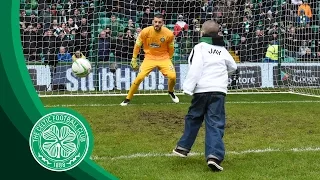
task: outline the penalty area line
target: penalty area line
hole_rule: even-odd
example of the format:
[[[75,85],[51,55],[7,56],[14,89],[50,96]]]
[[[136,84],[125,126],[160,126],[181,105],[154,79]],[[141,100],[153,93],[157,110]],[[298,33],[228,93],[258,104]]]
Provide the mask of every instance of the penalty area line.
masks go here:
[[[277,152],[311,152],[320,151],[320,147],[308,147],[304,148],[293,148],[285,150],[269,148],[263,149],[250,150],[240,151],[230,151],[226,152],[226,155],[232,154],[233,155],[252,154],[256,153],[258,154],[262,153]],[[135,154],[118,156],[114,157],[104,156],[95,156],[95,155],[90,157],[91,160],[112,160],[127,159],[142,158],[161,157],[170,157],[175,156],[177,157],[178,156],[172,153],[137,153]],[[192,152],[187,155],[189,156],[203,156],[204,154],[205,153],[197,152]]]
[[[294,103],[320,103],[320,101],[233,101],[235,102],[229,101],[231,102],[226,102],[226,104],[276,104],[280,103],[284,104],[289,103],[287,104]],[[45,107],[105,107],[120,106],[120,102],[119,104],[63,104],[49,105],[45,105]],[[158,105],[190,105],[190,103],[186,103],[182,102],[180,103],[174,104],[176,103],[151,103],[133,104],[129,104],[128,106],[139,106]]]

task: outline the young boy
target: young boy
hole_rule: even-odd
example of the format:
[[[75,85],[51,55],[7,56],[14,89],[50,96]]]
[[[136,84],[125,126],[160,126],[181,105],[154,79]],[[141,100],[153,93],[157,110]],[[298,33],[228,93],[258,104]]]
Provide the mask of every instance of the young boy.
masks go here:
[[[223,39],[218,35],[219,29],[219,25],[211,20],[205,22],[202,26],[203,35],[200,39],[200,43],[194,47],[189,57],[189,70],[183,85],[183,90],[185,94],[192,95],[193,97],[188,113],[185,117],[185,127],[184,132],[173,152],[174,153],[182,157],[187,157],[193,145],[203,120],[205,120],[205,157],[207,161],[207,165],[214,171],[222,171],[223,169],[221,163],[224,159],[225,153],[225,149],[223,140],[225,124],[225,97],[227,93],[228,79],[228,75],[234,72],[238,68],[233,58],[224,47]]]

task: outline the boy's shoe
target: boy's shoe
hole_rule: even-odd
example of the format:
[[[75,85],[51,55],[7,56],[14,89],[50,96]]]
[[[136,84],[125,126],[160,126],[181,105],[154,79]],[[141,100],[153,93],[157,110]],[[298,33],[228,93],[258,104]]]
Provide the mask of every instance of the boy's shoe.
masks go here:
[[[187,156],[189,152],[189,151],[178,149],[178,148],[177,146],[174,150],[173,148],[173,153],[181,157],[187,157]]]
[[[169,95],[173,102],[175,103],[179,103],[179,99],[173,92],[169,92]]]
[[[207,161],[207,163],[208,167],[212,169],[214,171],[222,171],[223,169],[223,167],[219,164],[222,163],[218,160],[214,158],[209,158]]]
[[[127,106],[130,102],[130,100],[128,99],[126,99],[119,105],[123,106]]]

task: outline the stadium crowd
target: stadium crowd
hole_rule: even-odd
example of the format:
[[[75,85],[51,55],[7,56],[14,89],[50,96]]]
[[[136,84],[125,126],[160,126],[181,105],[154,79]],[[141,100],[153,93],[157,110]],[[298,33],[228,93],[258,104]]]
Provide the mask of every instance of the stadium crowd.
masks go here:
[[[319,29],[320,21],[320,1],[314,0],[274,0],[270,1],[254,0],[147,0],[54,0],[21,0],[20,15],[20,28],[23,52],[27,61],[54,62],[70,62],[77,57],[84,56],[91,60],[124,62],[131,60],[135,40],[143,28],[152,24],[153,14],[158,13],[165,15],[165,26],[172,30],[176,38],[175,53],[174,57],[175,61],[185,60],[193,45],[198,42],[201,31],[200,25],[207,19],[215,19],[221,26],[220,34],[224,37],[226,46],[237,62],[277,62],[279,58],[278,50],[285,62],[308,61],[320,61],[320,53]]]

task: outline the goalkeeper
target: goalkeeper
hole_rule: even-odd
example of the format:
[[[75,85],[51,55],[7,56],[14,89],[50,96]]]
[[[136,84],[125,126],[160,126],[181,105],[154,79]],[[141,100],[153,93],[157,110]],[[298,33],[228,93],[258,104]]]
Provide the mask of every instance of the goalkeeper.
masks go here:
[[[131,63],[131,68],[137,71],[139,69],[139,73],[131,86],[126,99],[119,105],[124,106],[128,105],[134,94],[137,90],[140,84],[144,79],[154,68],[158,68],[163,75],[168,78],[168,93],[171,98],[173,102],[178,103],[179,99],[174,93],[174,87],[176,83],[176,73],[172,61],[174,50],[174,36],[172,31],[165,27],[162,27],[164,22],[163,16],[160,14],[154,16],[153,22],[153,26],[145,27],[140,33],[135,44],[133,52],[133,57]],[[140,51],[142,44],[145,53],[145,57],[140,67],[137,62],[137,57]]]

